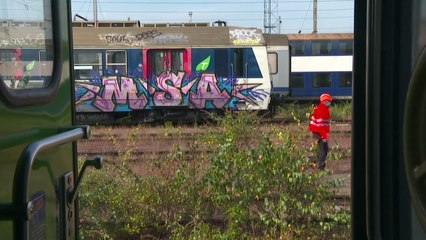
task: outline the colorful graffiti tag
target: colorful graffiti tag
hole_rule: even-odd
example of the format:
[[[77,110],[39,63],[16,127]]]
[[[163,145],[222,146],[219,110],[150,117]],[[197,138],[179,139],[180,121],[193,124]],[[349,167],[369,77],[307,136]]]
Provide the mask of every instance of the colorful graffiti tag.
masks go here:
[[[232,44],[237,46],[240,45],[259,45],[263,43],[262,40],[263,39],[261,34],[259,30],[253,29],[234,29],[229,32],[229,34],[230,40]]]
[[[254,105],[258,102],[262,101],[268,97],[268,93],[260,89],[256,89],[260,84],[238,84],[236,78],[217,78],[215,74],[196,71],[194,76],[185,78],[185,72],[164,72],[150,81],[142,78],[142,63],[131,76],[110,75],[101,77],[98,73],[92,72],[92,79],[86,83],[76,83],[76,90],[77,112],[87,112],[100,111],[105,112],[138,110],[143,109],[151,109],[161,107],[187,107],[199,109],[204,109],[227,108],[235,110],[239,110],[238,103],[244,102],[248,102]]]

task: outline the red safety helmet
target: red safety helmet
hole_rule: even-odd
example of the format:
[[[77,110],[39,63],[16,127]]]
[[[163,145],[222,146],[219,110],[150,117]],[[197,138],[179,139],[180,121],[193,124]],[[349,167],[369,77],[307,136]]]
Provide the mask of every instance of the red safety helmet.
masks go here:
[[[321,102],[326,101],[332,101],[332,98],[330,94],[326,93],[325,93],[320,96],[320,100]]]

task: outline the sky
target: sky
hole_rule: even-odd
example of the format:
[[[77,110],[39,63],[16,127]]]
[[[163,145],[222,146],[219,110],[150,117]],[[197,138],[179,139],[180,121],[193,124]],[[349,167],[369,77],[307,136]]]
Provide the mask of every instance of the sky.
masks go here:
[[[216,0],[209,1],[205,0],[97,0],[98,16],[98,21],[119,20],[138,20],[142,23],[168,23],[197,22],[207,22],[211,24],[218,20],[226,21],[229,26],[254,27],[264,30],[264,16],[265,4],[264,0]],[[311,33],[313,29],[313,0],[265,0],[272,5],[271,24],[276,27],[272,29],[272,33]],[[354,0],[317,0],[318,4],[317,19],[317,28],[319,33],[340,33],[353,32],[354,12]],[[0,0],[1,7],[0,12],[0,19],[8,19],[13,18],[19,20],[38,20],[43,19],[42,12],[42,0]],[[93,8],[93,0],[71,0],[72,13],[73,17],[77,14],[91,21],[94,19]],[[277,23],[281,18],[281,24]]]
[[[215,0],[211,1],[201,0],[109,0],[97,0],[98,12],[97,16],[99,21],[116,20],[138,20],[142,23],[167,23],[196,22],[207,22],[212,23],[218,20],[226,21],[228,25],[244,27],[256,27],[264,30],[264,0]],[[271,21],[276,28],[271,31],[274,33],[311,33],[313,30],[313,0],[265,0],[271,3],[273,13]],[[318,4],[317,19],[317,23],[318,33],[340,33],[353,32],[354,12],[354,0],[317,0]],[[92,21],[94,19],[93,8],[93,0],[72,0],[72,13],[74,17],[77,14]],[[281,24],[276,23],[281,17]],[[189,16],[192,11],[192,17]]]

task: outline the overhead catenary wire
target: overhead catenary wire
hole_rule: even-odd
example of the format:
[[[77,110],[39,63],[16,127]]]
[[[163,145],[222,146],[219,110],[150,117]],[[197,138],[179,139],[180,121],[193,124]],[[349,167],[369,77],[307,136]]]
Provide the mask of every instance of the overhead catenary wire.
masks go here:
[[[247,0],[211,1],[197,0],[193,1],[185,0],[169,1],[161,0],[157,1],[153,0],[127,0],[114,2],[111,0],[97,0],[99,4],[103,4],[102,14],[103,20],[138,20],[144,23],[187,22],[189,9],[193,14],[192,20],[196,22],[213,22],[219,20],[227,21],[231,25],[244,27],[256,27],[261,28],[264,18],[263,1],[255,0]],[[305,31],[313,26],[309,21],[313,19],[312,0],[277,0],[280,4],[277,13],[281,21],[285,22],[284,29],[292,29],[298,25],[300,26],[298,30]],[[320,21],[319,29],[325,29],[324,27],[334,26],[331,22],[335,22],[339,21],[346,23],[348,31],[353,31],[354,6],[351,4],[355,0],[318,0],[319,3],[327,3],[318,10]],[[72,0],[72,10],[75,14],[75,9],[80,8],[88,0]],[[304,6],[297,7],[296,3],[304,3]],[[90,14],[91,10],[87,9],[84,15]],[[232,5],[241,5],[241,7],[232,7]],[[164,8],[164,3],[170,6]],[[337,3],[347,2],[342,4]]]
[[[305,22],[307,18],[308,13],[311,7],[312,1],[310,1],[309,4],[308,9],[306,11],[305,18],[304,16],[303,21],[301,27],[299,28],[299,32],[297,33],[301,33],[302,30]]]
[[[249,4],[263,4],[263,2],[255,1],[213,1],[209,2],[205,1],[201,1],[197,2],[193,1],[172,1],[174,2],[166,1],[145,1],[147,2],[141,1],[134,2],[132,1],[101,1],[102,3],[113,4],[117,4],[121,5],[126,4],[134,4],[138,5],[151,4],[188,4],[192,5],[197,4],[219,5],[226,4],[242,4],[240,3]],[[303,0],[299,1],[295,0],[293,1],[280,1],[277,3],[308,3],[312,1],[307,0]],[[343,2],[353,2],[353,0],[323,0],[320,2],[326,2],[330,3],[334,2],[338,3]],[[74,0],[73,3],[77,3],[84,2],[79,0]]]
[[[159,11],[153,10],[145,10],[147,11],[141,10],[128,10],[124,11],[120,10],[106,10],[103,12],[118,13],[126,13],[130,12],[139,13],[149,14],[170,13],[183,13],[187,15],[188,11],[168,10],[163,10]],[[263,13],[263,10],[194,10],[191,12],[196,13]],[[317,10],[321,12],[340,11],[352,11],[355,9],[323,9],[321,10]],[[279,12],[306,12],[306,10],[279,10]],[[82,12],[91,12],[91,10],[86,10]],[[308,10],[308,12],[312,12],[312,10]],[[299,18],[302,19],[304,18]]]

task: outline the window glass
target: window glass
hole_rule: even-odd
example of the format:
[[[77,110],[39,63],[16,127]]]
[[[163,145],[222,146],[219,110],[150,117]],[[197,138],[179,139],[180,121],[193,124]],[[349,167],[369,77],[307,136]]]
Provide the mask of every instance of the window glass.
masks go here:
[[[172,57],[171,64],[171,70],[175,73],[179,72],[184,70],[183,61],[183,51],[181,50],[172,50],[171,53],[171,59]]]
[[[270,69],[270,73],[272,74],[276,74],[278,71],[278,57],[277,53],[273,52],[269,52],[271,53],[268,53],[268,61]]]
[[[332,44],[330,40],[314,40],[316,41],[312,41],[312,54],[315,55],[328,55],[332,53]]]
[[[111,75],[127,75],[127,52],[123,50],[110,50],[106,51],[106,63],[107,73]]]
[[[234,49],[233,62],[233,70],[234,76],[232,77],[244,77],[244,71],[243,54],[243,49]]]
[[[50,1],[32,1],[30,7],[20,1],[10,0],[2,0],[2,9],[0,12],[0,35],[0,80],[4,82],[7,87],[12,89],[25,88],[44,88],[49,84],[52,78],[53,60],[52,18],[50,10]],[[39,54],[40,50],[51,54],[44,54],[43,59],[41,59]]]
[[[332,75],[331,73],[313,73],[312,78],[312,87],[316,88],[327,87],[331,87],[331,83]]]
[[[293,41],[289,44],[291,45],[291,50],[292,56],[301,56],[305,55],[304,46],[305,41]]]
[[[53,59],[53,52],[48,51],[44,50],[40,50],[39,53],[39,70],[41,78],[45,81],[42,82],[46,82],[49,81],[50,76],[53,70],[52,67],[54,66],[48,62],[52,59]]]
[[[101,50],[87,50],[75,49],[74,52],[74,66],[75,76],[76,80],[88,80],[93,79],[92,74],[98,74],[100,77],[102,74],[102,54]]]
[[[154,76],[154,74],[157,76],[166,71],[172,71],[175,73],[186,70],[184,68],[184,50],[180,49],[175,49],[171,50],[148,50],[149,62],[149,76]]]
[[[217,77],[221,77],[225,78],[229,77],[229,73],[228,72],[229,68],[228,51],[227,49],[215,49],[214,52],[214,67]]]
[[[165,71],[166,71],[165,58],[165,54],[163,51],[159,50],[155,50],[150,52],[150,61],[152,69],[151,73],[156,75],[155,76],[161,75],[160,74]]]
[[[351,40],[339,40],[339,54],[344,55],[352,55],[353,53],[353,41]]]
[[[292,73],[290,76],[290,87],[293,88],[303,88],[304,86],[304,73]]]
[[[341,87],[351,87],[352,85],[352,72],[340,72],[338,76],[339,76],[338,86]]]

